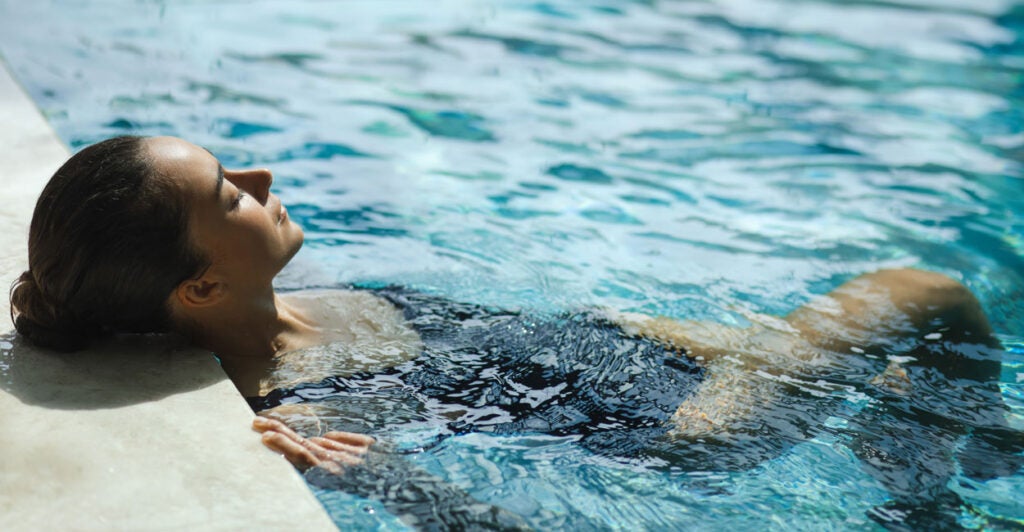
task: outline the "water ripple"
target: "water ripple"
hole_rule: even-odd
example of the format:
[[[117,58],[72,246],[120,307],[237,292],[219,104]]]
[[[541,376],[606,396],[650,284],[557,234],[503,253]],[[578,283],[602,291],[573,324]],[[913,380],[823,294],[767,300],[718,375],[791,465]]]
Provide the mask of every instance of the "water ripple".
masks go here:
[[[308,247],[281,279],[288,286],[306,286],[315,273],[325,284],[366,280],[430,287],[461,300],[546,310],[601,305],[742,325],[745,312],[785,313],[856,274],[882,267],[916,266],[952,274],[978,293],[998,333],[1019,339],[1024,328],[1024,52],[1024,6],[1009,0],[715,0],[707,2],[534,0],[479,2],[256,2],[0,2],[0,53],[61,136],[75,148],[115,134],[177,134],[211,149],[226,166],[267,165],[278,175],[274,186],[306,231]],[[439,474],[457,472],[478,498],[513,507],[539,528],[769,528],[870,528],[865,513],[886,500],[885,490],[859,470],[846,441],[813,442],[744,475],[695,474],[690,482],[621,464],[600,463],[571,442],[475,436],[440,445],[421,458]],[[963,497],[1024,519],[1012,491],[990,484]],[[982,528],[1000,518],[978,510],[963,518]],[[1020,411],[1020,385],[1008,374],[1002,383]],[[785,514],[786,524],[764,517]],[[1020,487],[1020,474],[1005,481]]]

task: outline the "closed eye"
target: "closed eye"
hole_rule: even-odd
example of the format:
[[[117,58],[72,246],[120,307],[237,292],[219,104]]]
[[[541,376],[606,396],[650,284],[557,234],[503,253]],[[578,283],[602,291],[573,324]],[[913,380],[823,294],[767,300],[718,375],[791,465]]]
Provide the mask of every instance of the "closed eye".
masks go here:
[[[239,190],[237,195],[232,201],[231,205],[230,210],[236,210],[239,206],[243,197],[247,195],[244,191]]]

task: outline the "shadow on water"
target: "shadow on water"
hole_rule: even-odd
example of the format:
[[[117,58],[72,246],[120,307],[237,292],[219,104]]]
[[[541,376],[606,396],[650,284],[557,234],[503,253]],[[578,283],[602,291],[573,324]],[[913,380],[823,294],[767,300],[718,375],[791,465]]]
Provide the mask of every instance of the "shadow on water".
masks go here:
[[[27,405],[64,410],[82,410],[115,408],[159,400],[165,397],[208,387],[227,378],[210,353],[185,347],[180,342],[160,336],[137,336],[118,338],[87,350],[74,353],[59,353],[35,348],[13,333],[0,336],[0,389]]]

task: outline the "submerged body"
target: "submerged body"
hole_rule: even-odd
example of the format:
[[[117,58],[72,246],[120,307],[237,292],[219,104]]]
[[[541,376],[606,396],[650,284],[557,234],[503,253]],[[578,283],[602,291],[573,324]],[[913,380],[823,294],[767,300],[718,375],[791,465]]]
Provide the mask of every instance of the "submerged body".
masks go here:
[[[319,405],[329,404],[336,418],[343,411],[356,423],[344,429],[370,433],[380,429],[369,418],[386,419],[390,427],[401,424],[434,425],[443,433],[452,434],[475,431],[503,434],[530,432],[579,436],[581,445],[601,454],[633,456],[649,442],[667,433],[674,412],[702,378],[704,371],[691,357],[645,337],[627,335],[620,326],[598,312],[586,312],[548,316],[490,309],[396,287],[369,291],[400,309],[406,324],[416,333],[422,345],[421,355],[400,364],[394,354],[406,351],[404,341],[357,345],[339,342],[300,351],[294,355],[322,363],[335,362],[335,374],[317,382],[277,389],[250,402],[259,411],[310,400]],[[316,375],[283,367],[278,371],[300,373],[307,379]],[[358,371],[336,371],[362,366]]]
[[[912,270],[889,270],[863,276],[783,318],[751,315],[752,327],[740,328],[597,310],[547,316],[498,310],[401,289],[327,291],[292,295],[318,311],[325,325],[333,312],[346,340],[284,353],[263,381],[261,396],[250,399],[254,409],[314,438],[308,440],[279,425],[256,424],[268,444],[301,465],[350,464],[351,449],[331,447],[332,440],[316,437],[337,429],[387,437],[390,430],[412,428],[443,436],[473,431],[501,434],[534,432],[570,437],[592,453],[649,467],[685,471],[733,471],[751,468],[822,432],[835,433],[863,459],[862,466],[892,492],[893,502],[872,517],[884,523],[891,514],[914,526],[947,526],[955,521],[962,501],[947,486],[958,465],[969,478],[984,479],[1010,474],[1021,466],[1021,435],[1007,428],[998,386],[1001,352],[974,297],[958,283],[942,275]],[[314,483],[377,498],[394,491],[396,461],[375,458],[368,466],[311,477]],[[383,500],[398,515],[458,513],[452,506],[434,508],[435,493],[429,490],[414,501]],[[852,417],[846,430],[825,425],[829,415],[851,415],[841,407],[848,393],[865,393],[873,403]],[[413,477],[422,485],[434,485],[423,475]]]

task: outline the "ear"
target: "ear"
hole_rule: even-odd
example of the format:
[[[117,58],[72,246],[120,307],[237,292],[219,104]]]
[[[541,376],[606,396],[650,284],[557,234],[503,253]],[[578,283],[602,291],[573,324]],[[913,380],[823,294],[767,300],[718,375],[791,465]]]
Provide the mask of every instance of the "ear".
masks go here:
[[[225,284],[221,281],[204,276],[199,279],[192,279],[184,281],[175,289],[174,296],[178,304],[187,309],[196,309],[213,306],[222,301],[227,292]]]

